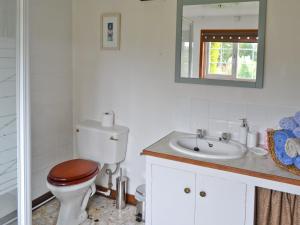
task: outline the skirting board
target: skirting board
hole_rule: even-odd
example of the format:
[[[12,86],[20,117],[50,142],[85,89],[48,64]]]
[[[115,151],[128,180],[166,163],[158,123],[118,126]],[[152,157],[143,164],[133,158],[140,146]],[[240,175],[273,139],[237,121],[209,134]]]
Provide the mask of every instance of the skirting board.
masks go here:
[[[37,209],[43,205],[51,199],[55,197],[54,196],[51,192],[48,192],[43,195],[37,198],[32,201],[32,206],[33,210],[36,210]]]
[[[52,193],[50,192],[48,192],[43,195],[32,201],[32,206],[33,210],[35,210],[43,205],[47,202],[52,198],[54,197]],[[127,194],[126,200],[127,198],[127,203],[131,205],[136,205],[136,200],[134,196],[134,195]],[[116,191],[114,190],[112,190],[111,195],[107,197],[107,196],[102,195],[98,193],[96,194],[98,194],[105,197],[115,200],[116,198]],[[106,190],[107,192],[107,188],[100,186],[96,185],[97,190],[105,192]]]
[[[53,194],[50,192],[48,192],[43,195],[39,197],[32,201],[32,206],[33,210],[35,210],[43,205],[47,202],[52,198],[54,198]],[[127,194],[126,200],[127,198],[127,203],[131,205],[136,205],[136,200],[134,196],[134,195]],[[114,190],[112,190],[111,195],[107,197],[107,196],[102,195],[98,193],[96,194],[98,194],[105,197],[115,200],[116,198],[116,191]],[[105,192],[107,191],[107,188],[100,186],[96,185],[97,190]]]
[[[127,203],[131,205],[136,205],[136,200],[134,195],[127,194],[126,199]],[[99,191],[106,192],[108,189],[104,187],[96,185],[98,186],[96,186],[97,190]],[[111,195],[107,198],[114,199],[115,201],[116,197],[116,191],[114,190],[112,190]],[[101,196],[108,197],[106,196],[102,195],[98,192],[98,194],[100,194]]]

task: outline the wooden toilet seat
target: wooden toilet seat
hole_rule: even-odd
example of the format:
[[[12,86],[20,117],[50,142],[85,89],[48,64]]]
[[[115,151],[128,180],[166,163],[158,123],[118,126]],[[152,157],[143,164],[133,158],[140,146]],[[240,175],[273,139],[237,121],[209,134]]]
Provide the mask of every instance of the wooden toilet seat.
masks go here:
[[[93,161],[80,159],[76,159],[74,160],[66,161],[53,167],[49,173],[47,179],[49,183],[55,186],[68,186],[83,183],[89,180],[95,176],[99,173],[99,164]]]

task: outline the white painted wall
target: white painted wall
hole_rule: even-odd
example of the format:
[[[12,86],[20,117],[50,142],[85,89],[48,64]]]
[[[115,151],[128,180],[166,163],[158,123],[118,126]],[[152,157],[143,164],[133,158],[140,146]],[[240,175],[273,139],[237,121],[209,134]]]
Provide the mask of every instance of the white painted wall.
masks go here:
[[[299,73],[299,56],[300,46],[298,45],[300,32],[297,28],[299,19],[300,4],[299,0],[287,0],[283,5],[281,0],[268,0],[265,81],[264,89],[252,89],[182,84],[174,84],[175,56],[176,9],[176,0],[157,0],[146,2],[141,2],[137,0],[73,0],[73,34],[74,52],[73,56],[74,78],[74,123],[85,118],[100,119],[101,112],[111,109],[115,110],[118,123],[130,127],[130,133],[126,162],[122,165],[127,168],[127,172],[130,179],[130,193],[134,193],[135,187],[144,182],[145,160],[139,153],[149,145],[173,130],[192,131],[200,127],[210,128],[212,134],[215,130],[227,128],[232,125],[237,126],[238,119],[245,116],[249,119],[250,124],[260,130],[272,126],[276,126],[277,121],[281,116],[292,113],[300,108],[299,93],[300,78]],[[106,12],[120,12],[122,16],[122,36],[121,51],[100,51],[100,15]]]
[[[30,0],[29,3],[30,43],[30,69],[31,91],[32,153],[32,197],[33,199],[47,192],[46,183],[47,174],[51,167],[58,163],[72,158],[72,75],[72,9],[72,0]]]

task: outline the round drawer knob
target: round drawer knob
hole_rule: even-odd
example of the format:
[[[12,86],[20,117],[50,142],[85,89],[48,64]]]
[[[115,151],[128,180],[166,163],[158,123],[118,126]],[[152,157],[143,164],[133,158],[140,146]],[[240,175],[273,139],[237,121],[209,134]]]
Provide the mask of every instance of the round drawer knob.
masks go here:
[[[185,188],[184,191],[187,195],[188,194],[191,192],[191,189],[189,188]]]
[[[200,196],[204,198],[205,197],[207,196],[206,192],[202,191],[200,192]]]

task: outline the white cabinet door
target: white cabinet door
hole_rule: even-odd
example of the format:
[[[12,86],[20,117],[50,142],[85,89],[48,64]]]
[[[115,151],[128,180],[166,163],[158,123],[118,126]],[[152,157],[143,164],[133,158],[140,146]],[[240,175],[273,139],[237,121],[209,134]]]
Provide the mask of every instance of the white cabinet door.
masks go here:
[[[151,203],[152,219],[152,225],[195,225],[195,199],[196,189],[195,185],[196,181],[196,173],[189,172],[155,165],[152,165],[151,189],[152,189]]]
[[[198,175],[197,178],[196,210],[196,225],[245,225],[246,209],[246,196],[247,188],[246,184],[214,177]]]

